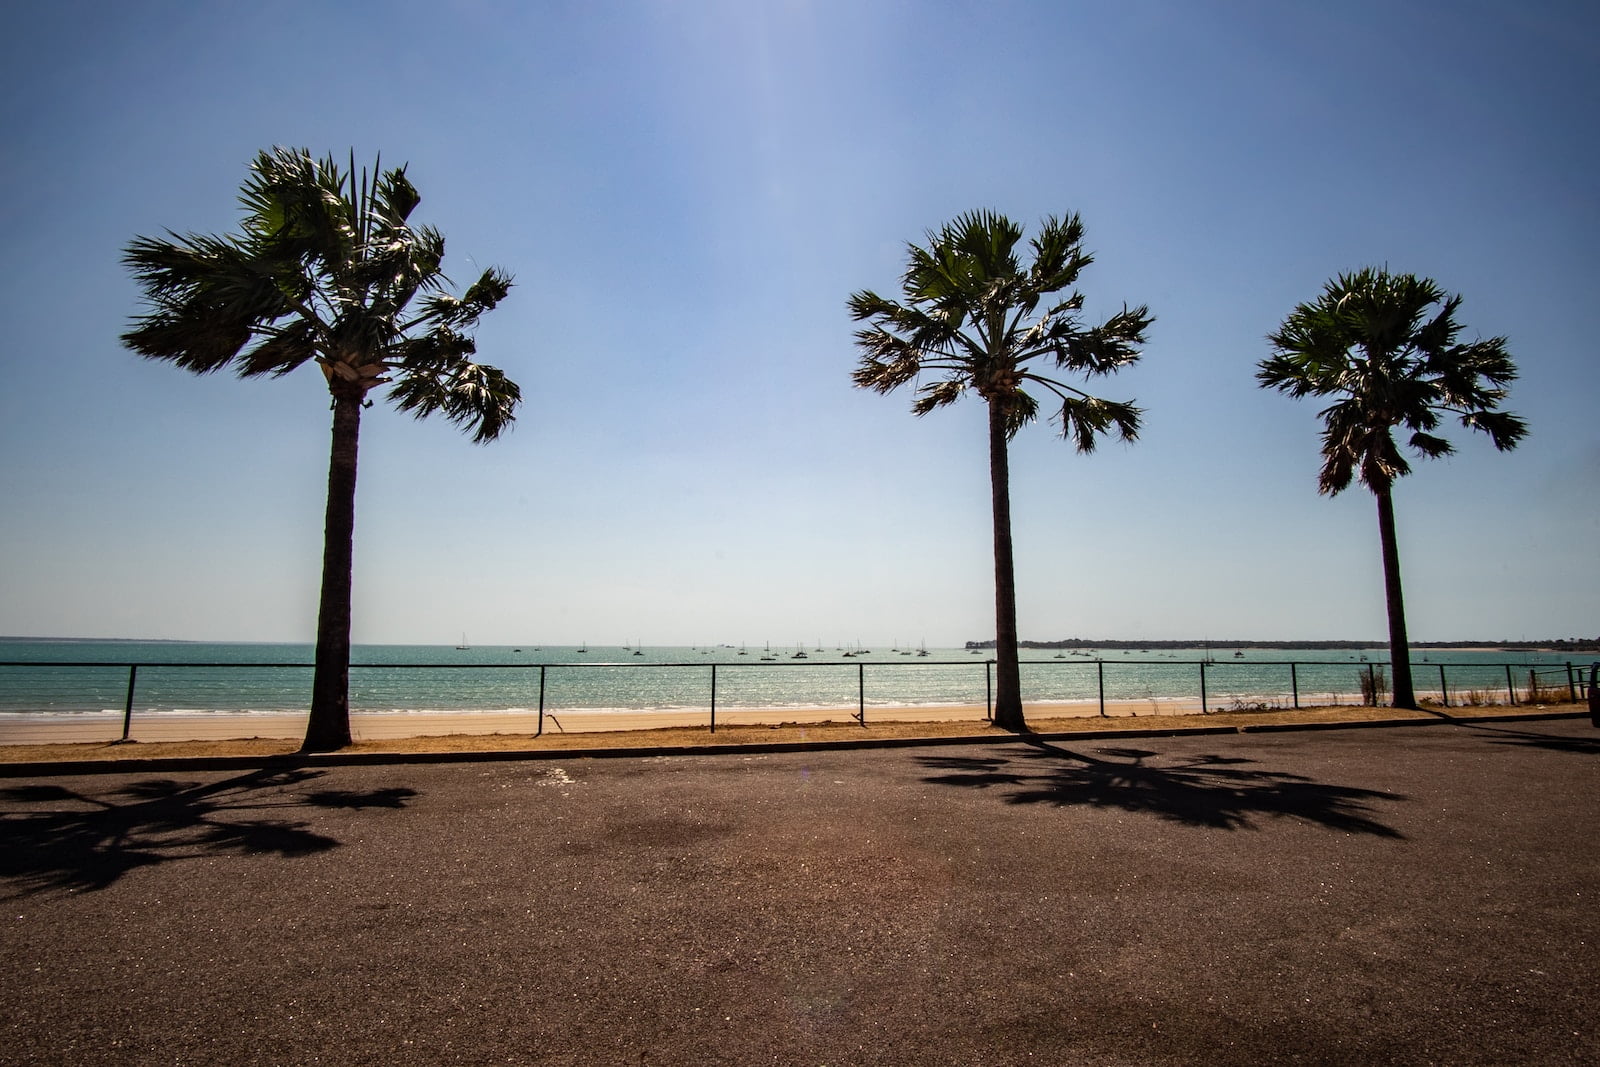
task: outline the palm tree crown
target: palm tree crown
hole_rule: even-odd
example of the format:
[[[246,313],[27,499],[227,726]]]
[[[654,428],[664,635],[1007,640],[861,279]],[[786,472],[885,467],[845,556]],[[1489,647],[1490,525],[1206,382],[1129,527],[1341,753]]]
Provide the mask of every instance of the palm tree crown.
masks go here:
[[[122,338],[125,345],[146,358],[165,360],[199,374],[232,366],[241,377],[287,374],[309,361],[318,363],[334,395],[363,399],[370,390],[385,383],[398,408],[422,417],[439,411],[484,443],[500,435],[513,420],[521,391],[500,370],[470,361],[476,350],[468,331],[509,292],[511,277],[493,267],[457,297],[449,292],[441,267],[445,240],[436,229],[407,221],[421,198],[400,168],[343,173],[330,156],[315,162],[307,151],[279,148],[259,154],[239,198],[246,212],[241,235],[136,237],[123,257],[144,292],[149,309]]]
[[[1008,438],[1037,416],[1040,404],[1023,386],[1030,382],[1052,394],[1063,437],[1074,441],[1079,451],[1093,452],[1099,435],[1115,430],[1124,441],[1136,439],[1141,411],[1131,404],[1104,400],[1034,369],[1034,360],[1053,359],[1056,368],[1089,376],[1107,374],[1138,361],[1137,345],[1152,320],[1146,308],[1124,309],[1101,325],[1085,328],[1079,321],[1084,297],[1075,291],[1034,317],[1042,298],[1068,288],[1094,257],[1081,249],[1083,226],[1078,216],[1047,219],[1030,243],[1034,261],[1025,268],[1015,254],[1023,229],[996,212],[969,212],[928,236],[928,247],[908,245],[909,263],[902,279],[903,304],[864,290],[851,295],[848,307],[855,321],[876,320],[854,334],[862,356],[852,378],[857,386],[887,393],[932,371],[938,378],[919,385],[912,410],[919,416],[956,401],[969,388],[1003,411]]]
[[[1518,374],[1502,337],[1459,343],[1462,328],[1454,319],[1462,297],[1446,295],[1432,280],[1368,268],[1330,281],[1319,300],[1299,305],[1269,339],[1276,352],[1258,365],[1257,382],[1295,397],[1334,396],[1339,398],[1323,412],[1323,462],[1318,491],[1334,496],[1357,479],[1374,491],[1385,491],[1411,468],[1394,439],[1395,429],[1411,431],[1406,443],[1422,457],[1435,458],[1453,453],[1452,443],[1435,434],[1444,416],[1455,415],[1463,426],[1486,433],[1499,451],[1512,449],[1528,431],[1522,419],[1497,409]]]

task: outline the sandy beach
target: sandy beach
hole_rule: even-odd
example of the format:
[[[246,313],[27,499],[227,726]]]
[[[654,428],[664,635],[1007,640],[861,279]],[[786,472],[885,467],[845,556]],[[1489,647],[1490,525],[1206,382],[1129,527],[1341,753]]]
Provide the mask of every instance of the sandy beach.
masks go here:
[[[579,711],[547,716],[544,734],[536,734],[536,717],[503,714],[371,715],[353,717],[354,743],[343,752],[354,754],[522,752],[634,749],[683,749],[823,743],[1007,736],[985,720],[981,704],[959,707],[870,709],[865,726],[855,720],[852,709],[818,709],[802,713],[741,710],[718,713],[716,732],[709,730],[709,715],[685,712],[613,713]],[[126,759],[285,756],[296,752],[305,727],[302,716],[153,717],[135,728],[130,744],[119,743],[120,724],[60,720],[0,724],[0,764],[20,765],[66,761],[121,761]],[[1027,706],[1029,726],[1041,736],[1187,732],[1194,729],[1251,730],[1338,724],[1464,721],[1487,718],[1537,717],[1582,711],[1581,705],[1559,703],[1412,711],[1355,704],[1200,712],[1178,704],[1156,715],[1147,704],[1107,706],[1108,715],[1086,714],[1083,704],[1053,705],[1040,703]]]
[[[352,736],[357,741],[418,737],[504,735],[529,736],[539,732],[538,713],[351,713]],[[305,732],[306,716],[281,714],[165,714],[133,718],[130,739],[141,742],[201,741],[243,739],[300,739]],[[678,727],[710,729],[710,709],[635,712],[563,711],[545,713],[543,731],[545,735],[657,730]],[[0,723],[0,746],[113,741],[122,736],[122,718],[118,715],[72,716],[14,716]],[[717,709],[717,728],[855,722],[857,707],[805,709]],[[972,723],[977,728],[986,724],[986,708],[980,704],[928,707],[867,707],[866,722]],[[1097,705],[1085,703],[1029,704],[1028,715],[1049,718],[1100,718]],[[1152,716],[1158,708],[1151,701],[1106,704],[1107,718]],[[1165,701],[1158,706],[1162,715],[1199,713],[1199,702]]]

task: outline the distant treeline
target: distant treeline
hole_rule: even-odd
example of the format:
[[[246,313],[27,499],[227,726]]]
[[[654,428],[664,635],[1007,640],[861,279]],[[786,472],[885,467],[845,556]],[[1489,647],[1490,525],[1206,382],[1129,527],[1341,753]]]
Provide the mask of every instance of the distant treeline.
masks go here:
[[[1198,649],[1207,648],[1299,650],[1318,649],[1383,649],[1389,647],[1386,641],[1315,640],[1309,641],[1215,640],[1102,640],[1074,638],[1051,641],[1019,640],[1018,647],[1033,649]],[[1600,652],[1600,638],[1588,639],[1556,639],[1533,641],[1482,640],[1410,642],[1412,648],[1483,648],[1507,650],[1547,650],[1581,652]],[[996,645],[993,639],[981,641],[967,641],[964,647],[968,649],[990,649]]]

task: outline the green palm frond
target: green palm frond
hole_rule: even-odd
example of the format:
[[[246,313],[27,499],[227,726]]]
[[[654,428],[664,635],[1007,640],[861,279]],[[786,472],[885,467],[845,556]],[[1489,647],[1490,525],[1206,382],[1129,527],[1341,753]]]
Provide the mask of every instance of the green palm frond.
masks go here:
[[[260,262],[235,241],[214,237],[169,235],[171,240],[140,238],[131,243],[122,258],[146,293],[149,310],[121,337],[125,345],[146,358],[167,360],[196,373],[209,373],[227,366],[251,340],[256,323],[276,321],[291,306],[279,281],[278,264]]]
[[[1477,410],[1463,413],[1460,417],[1461,424],[1468,429],[1480,430],[1488,435],[1497,451],[1507,451],[1513,449],[1528,433],[1527,423],[1519,417],[1511,413],[1491,410]]]
[[[1334,496],[1356,479],[1382,493],[1411,469],[1395,444],[1394,430],[1411,430],[1407,444],[1420,456],[1431,459],[1452,454],[1455,446],[1435,432],[1444,414],[1456,414],[1464,427],[1486,432],[1498,449],[1512,448],[1528,431],[1522,419],[1498,409],[1517,373],[1502,337],[1468,344],[1456,343],[1463,327],[1455,320],[1462,298],[1444,293],[1432,280],[1368,267],[1330,280],[1318,300],[1299,305],[1268,338],[1274,352],[1257,365],[1257,383],[1294,397],[1327,396],[1339,399],[1323,411],[1323,463],[1318,490]]]
[[[277,332],[266,334],[256,346],[237,358],[237,372],[242,378],[262,375],[283,376],[317,357],[317,331],[314,324],[296,319]]]
[[[453,366],[471,361],[467,358],[476,354],[476,345],[473,338],[448,326],[439,326],[425,333],[404,338],[392,347],[390,361],[402,375],[418,374],[435,375],[448,372]]]
[[[919,416],[925,415],[937,408],[949,405],[959,399],[966,387],[964,381],[958,377],[927,384],[919,387],[917,396],[912,406],[913,413]]]
[[[1446,439],[1420,431],[1412,434],[1407,443],[1420,455],[1426,458],[1440,458],[1454,453],[1454,446]]]
[[[1080,248],[1085,229],[1077,213],[1062,219],[1048,217],[1030,243],[1034,252],[1034,261],[1029,272],[1029,286],[1040,294],[1056,292],[1074,283],[1082,269],[1093,262],[1093,255]]]
[[[1145,343],[1144,333],[1153,320],[1145,306],[1130,309],[1125,306],[1122,311],[1114,315],[1102,325],[1088,329],[1074,329],[1066,322],[1060,331],[1053,330],[1045,342],[1055,357],[1057,367],[1092,376],[1112,373],[1136,362],[1140,358],[1137,346]]]
[[[920,372],[922,364],[914,349],[890,335],[884,334],[872,338],[858,339],[858,343],[871,354],[864,355],[852,375],[856,387],[871,389],[880,393],[887,393],[916,379]]]
[[[435,373],[415,372],[404,375],[391,388],[389,395],[399,410],[412,413],[419,419],[439,411],[454,424],[473,431],[473,443],[486,443],[500,436],[513,422],[515,410],[520,401],[520,388],[497,368],[459,361],[446,370]]]
[[[1114,431],[1121,440],[1131,442],[1137,439],[1142,411],[1132,404],[1112,402],[1092,397],[1064,397],[1059,415],[1062,425],[1062,436],[1073,441],[1080,452],[1089,453],[1094,451],[1099,438]]]
[[[211,313],[203,306],[187,304],[168,307],[158,307],[149,314],[136,319],[133,327],[121,335],[122,344],[145,358],[165,360],[196,374],[212,373],[230,365],[254,335],[250,326]]]
[[[1006,434],[1008,440],[1015,437],[1018,432],[1037,418],[1039,407],[1037,400],[1025,390],[1017,389],[1008,395],[1003,402]]]
[[[458,327],[475,325],[481,316],[496,307],[506,298],[513,283],[511,275],[501,269],[491,267],[485,271],[464,293],[458,304],[458,312],[446,320]]]

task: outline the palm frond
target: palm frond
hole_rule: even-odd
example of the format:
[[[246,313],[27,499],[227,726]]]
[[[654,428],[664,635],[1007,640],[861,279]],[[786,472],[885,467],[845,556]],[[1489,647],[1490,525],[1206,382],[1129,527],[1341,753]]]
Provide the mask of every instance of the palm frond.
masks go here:
[[[146,358],[167,360],[196,373],[210,373],[229,365],[249,342],[259,323],[271,323],[292,310],[280,279],[283,264],[256,256],[238,241],[214,237],[169,235],[169,239],[137,238],[127,247],[123,259],[145,292],[149,309],[121,339],[125,345]]]
[[[1527,435],[1529,428],[1524,420],[1511,413],[1491,410],[1478,410],[1465,413],[1460,416],[1461,425],[1488,434],[1494,447],[1501,452],[1511,450]]]
[[[885,298],[869,290],[863,290],[851,294],[846,303],[853,321],[859,321],[867,318],[893,315],[900,306],[896,303]]]
[[[1056,292],[1073,284],[1081,270],[1093,262],[1093,255],[1080,248],[1085,231],[1079,215],[1073,214],[1063,219],[1052,216],[1047,218],[1031,242],[1034,253],[1034,261],[1029,272],[1030,285],[1040,293]]]
[[[513,283],[513,276],[501,269],[492,267],[485,271],[463,294],[459,303],[460,313],[449,321],[457,327],[475,324],[482,315],[495,308],[506,298]]]
[[[1145,343],[1145,331],[1153,321],[1146,306],[1129,309],[1125,304],[1122,311],[1114,315],[1102,325],[1085,330],[1072,328],[1072,324],[1066,322],[1059,331],[1052,331],[1045,343],[1054,352],[1057,367],[1093,376],[1108,374],[1137,362],[1140,356],[1137,346]]]
[[[402,375],[388,393],[400,411],[413,413],[419,420],[438,411],[456,425],[473,430],[473,443],[485,443],[499,437],[513,422],[521,397],[520,388],[496,367],[461,361],[446,371],[431,373],[419,371]]]
[[[315,359],[318,353],[316,325],[304,320],[296,320],[280,330],[270,333],[258,344],[238,357],[238,373],[240,377],[267,375],[278,377],[288,374],[307,362]]]
[[[946,406],[958,400],[966,388],[966,382],[960,378],[949,378],[936,382],[927,384],[919,388],[917,397],[912,406],[913,413],[920,417],[940,407]]]
[[[1428,458],[1440,458],[1454,453],[1454,446],[1446,439],[1420,431],[1412,434],[1407,443],[1422,456]]]
[[[227,367],[251,340],[252,330],[249,325],[230,321],[191,307],[180,306],[172,308],[159,307],[151,313],[137,318],[133,327],[119,336],[121,342],[141,357],[166,361],[197,374],[211,373]]]
[[[1095,451],[1099,438],[1114,431],[1121,440],[1131,442],[1137,439],[1142,414],[1142,410],[1129,403],[1113,402],[1090,396],[1063,396],[1058,418],[1061,424],[1061,437],[1073,442],[1078,451],[1086,454]]]
[[[991,403],[1001,403],[1004,411],[1006,436],[1008,440],[1014,438],[1019,431],[1038,417],[1038,402],[1032,395],[1021,389],[1016,389],[1000,400],[991,400]]]
[[[420,195],[407,177],[405,166],[397,167],[377,177],[377,164],[374,169],[375,182],[371,199],[373,213],[391,227],[400,228],[405,226],[410,216],[421,200]]]

